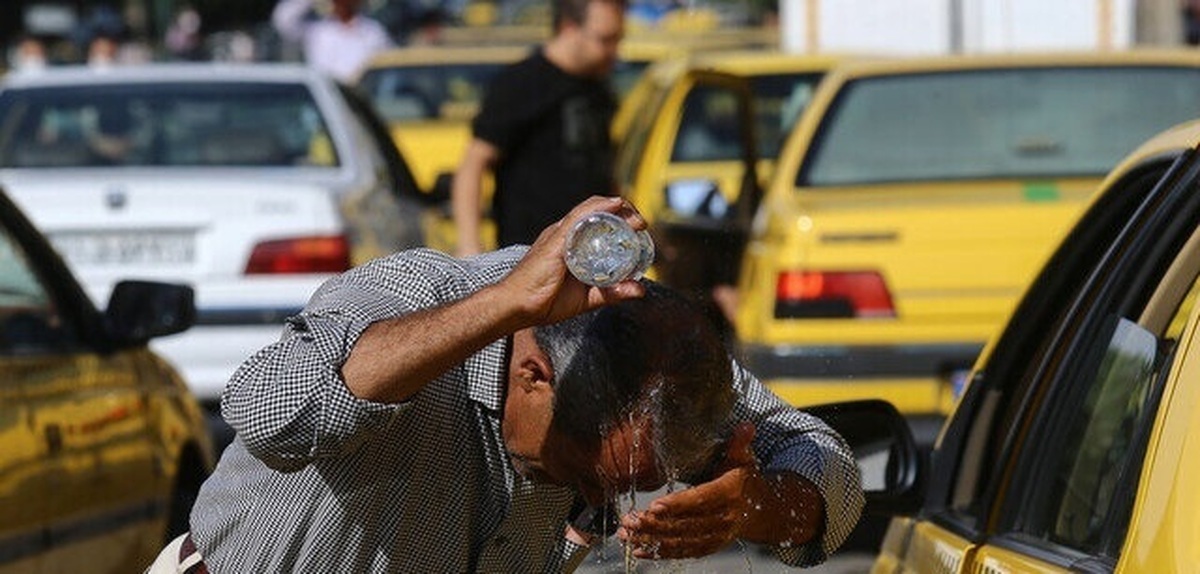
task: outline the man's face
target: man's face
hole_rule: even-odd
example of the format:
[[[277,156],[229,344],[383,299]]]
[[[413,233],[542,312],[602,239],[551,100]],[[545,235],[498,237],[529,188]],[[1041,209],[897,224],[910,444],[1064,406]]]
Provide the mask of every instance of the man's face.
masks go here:
[[[333,0],[333,12],[338,18],[347,19],[356,15],[359,10],[361,4],[361,0]]]
[[[622,493],[654,490],[666,483],[666,477],[658,462],[653,443],[653,434],[647,422],[626,422],[607,436],[598,447],[585,447],[552,431],[548,432],[540,450],[527,456],[510,449],[514,464],[523,475],[534,480],[575,488],[592,506],[598,506]]]
[[[610,74],[615,66],[618,54],[618,48],[624,34],[624,10],[618,3],[602,0],[592,0],[587,6],[584,21],[578,25],[568,25],[566,31],[571,37],[572,52],[577,65],[583,74],[594,77],[604,77]]]
[[[619,494],[634,490],[655,490],[667,482],[657,462],[650,416],[643,416],[627,420],[613,430],[597,445],[582,445],[557,431],[553,423],[554,386],[548,360],[536,345],[531,330],[523,330],[513,335],[508,388],[504,404],[504,418],[501,426],[503,439],[513,465],[517,472],[531,480],[575,488],[593,505],[597,506]]]

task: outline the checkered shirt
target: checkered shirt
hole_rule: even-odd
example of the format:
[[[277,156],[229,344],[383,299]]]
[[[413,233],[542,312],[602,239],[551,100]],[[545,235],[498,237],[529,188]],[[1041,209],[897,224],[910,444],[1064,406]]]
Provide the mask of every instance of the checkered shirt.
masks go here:
[[[460,299],[505,276],[526,250],[516,246],[462,261],[425,248],[403,252],[362,265],[324,284],[301,313],[287,321],[281,339],[249,358],[232,377],[223,396],[222,412],[238,434],[201,490],[191,516],[193,538],[214,573],[272,572],[353,573],[416,572],[571,572],[588,550],[568,542],[563,535],[575,494],[567,488],[528,481],[513,470],[501,436],[502,403],[506,384],[509,338],[499,339],[435,380],[409,401],[393,405],[371,403],[350,394],[339,372],[360,333],[373,322]],[[753,449],[767,470],[791,470],[813,481],[824,495],[827,522],[819,540],[804,546],[775,549],[788,564],[819,563],[843,541],[857,521],[863,502],[857,466],[844,442],[819,420],[787,406],[742,368],[736,368],[736,382],[740,397],[733,416],[759,425]]]

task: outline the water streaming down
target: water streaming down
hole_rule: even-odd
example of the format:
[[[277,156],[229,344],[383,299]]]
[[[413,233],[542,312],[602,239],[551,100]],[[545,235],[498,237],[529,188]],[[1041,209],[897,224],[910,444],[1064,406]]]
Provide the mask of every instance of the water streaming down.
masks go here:
[[[650,385],[645,400],[639,402],[639,406],[628,414],[627,419],[630,430],[649,421],[653,444],[643,445],[640,433],[633,432],[628,461],[629,477],[636,477],[638,455],[643,448],[655,449],[655,459],[665,483],[657,495],[667,495],[689,487],[680,481],[681,473],[679,468],[663,450],[664,440],[660,432],[662,390],[660,385]],[[674,574],[683,574],[687,572],[704,571],[706,558],[658,560],[656,548],[650,548],[655,560],[641,562],[633,555],[634,546],[620,541],[624,570],[625,574],[634,574],[640,572],[666,572]],[[615,498],[617,511],[622,515],[636,511],[645,511],[657,496],[643,497],[639,507],[638,485],[632,480],[629,489]],[[745,565],[745,572],[753,572],[753,564],[745,543],[737,541],[737,549]],[[597,565],[609,561],[608,547],[609,541],[605,538],[597,555]],[[689,567],[701,567],[700,571]]]
[[[636,458],[640,445],[640,434],[636,432],[632,432],[633,440],[632,447],[629,451],[629,471],[631,479],[629,492],[630,506],[628,512],[633,512],[636,508],[636,495],[637,491],[636,478]],[[636,560],[633,555],[633,544],[624,543],[624,562],[626,574],[632,574],[636,566]],[[631,411],[629,415],[629,429],[636,429],[637,422],[635,418],[635,412]],[[652,416],[650,413],[643,413]]]

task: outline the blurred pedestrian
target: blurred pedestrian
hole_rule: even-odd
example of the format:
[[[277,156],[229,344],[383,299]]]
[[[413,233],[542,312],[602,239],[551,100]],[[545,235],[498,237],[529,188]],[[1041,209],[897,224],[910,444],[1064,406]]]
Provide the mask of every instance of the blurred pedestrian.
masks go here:
[[[1181,18],[1183,26],[1184,38],[1187,45],[1195,46],[1200,44],[1200,0],[1182,0],[1181,5]]]
[[[497,229],[497,245],[531,244],[542,229],[562,217],[571,207],[589,195],[616,195],[613,170],[614,148],[609,128],[618,103],[608,80],[617,60],[617,51],[624,34],[625,0],[553,0],[553,37],[529,57],[501,71],[490,84],[480,110],[472,124],[473,136],[452,183],[453,216],[457,229],[457,253],[462,256],[481,252],[480,228],[483,178],[488,171],[494,174],[496,187],[491,210]]]
[[[222,398],[222,413],[238,433],[204,484],[191,514],[191,531],[166,547],[148,573],[179,572],[198,562],[215,572],[570,572],[588,554],[588,547],[614,534],[626,542],[635,558],[683,558],[709,555],[739,540],[767,545],[789,565],[813,565],[830,555],[854,528],[863,504],[858,467],[846,443],[823,422],[786,404],[732,360],[716,333],[684,297],[649,281],[626,281],[604,289],[583,285],[567,272],[563,259],[567,229],[593,211],[607,211],[644,230],[645,220],[621,199],[592,197],[547,229],[531,247],[512,247],[463,261],[429,249],[403,251],[348,271],[321,287],[301,313],[289,319],[280,340],[249,358],[232,378]],[[655,490],[676,479],[692,486],[657,498],[649,507],[619,515],[614,502],[623,492]]]
[[[49,59],[45,42],[40,38],[34,35],[24,35],[18,42],[11,55],[11,68],[14,73],[34,73],[44,70],[49,64]]]
[[[93,35],[88,45],[87,54],[87,65],[93,68],[102,69],[111,67],[117,64],[120,45],[119,40],[117,36],[106,31],[100,31]]]
[[[332,0],[329,14],[322,16],[317,15],[313,7],[313,0],[280,0],[272,13],[272,23],[283,38],[301,45],[305,62],[310,66],[344,83],[352,83],[365,63],[376,53],[395,45],[386,29],[380,22],[361,13],[361,0]]]
[[[425,10],[417,17],[414,29],[408,36],[407,44],[413,46],[426,46],[442,44],[444,28],[448,17],[443,9],[435,7]]]
[[[101,70],[117,65],[142,63],[151,60],[148,47],[141,43],[129,41],[129,28],[121,14],[110,6],[102,5],[94,8],[85,22],[75,33],[76,42],[83,47],[86,64],[94,69]]]
[[[185,5],[176,14],[166,32],[164,39],[164,43],[167,49],[174,58],[185,60],[200,60],[204,58],[202,30],[202,18],[197,10],[189,5]]]

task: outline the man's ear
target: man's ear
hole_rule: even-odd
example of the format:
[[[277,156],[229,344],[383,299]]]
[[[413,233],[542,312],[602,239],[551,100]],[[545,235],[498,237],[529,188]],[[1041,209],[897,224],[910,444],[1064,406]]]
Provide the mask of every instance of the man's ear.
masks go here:
[[[554,377],[553,368],[547,355],[537,345],[531,331],[526,330],[513,334],[513,371],[510,376],[521,389],[527,391],[535,390],[537,384],[543,384],[553,389],[553,381]]]
[[[542,385],[553,390],[553,370],[549,360],[542,352],[535,352],[528,355],[517,363],[516,380],[523,390],[531,391]]]
[[[522,384],[530,386],[541,384],[553,388],[554,378],[553,369],[548,358],[543,352],[532,353],[521,363],[520,372]]]

